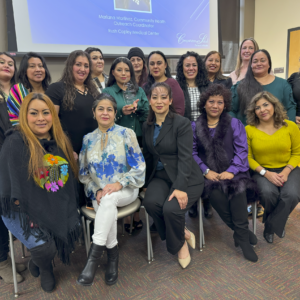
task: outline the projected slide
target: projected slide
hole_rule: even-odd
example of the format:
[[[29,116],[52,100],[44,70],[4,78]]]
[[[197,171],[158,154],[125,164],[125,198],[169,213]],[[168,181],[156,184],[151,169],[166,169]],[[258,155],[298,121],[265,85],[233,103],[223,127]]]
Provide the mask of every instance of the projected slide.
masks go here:
[[[210,9],[209,0],[92,0],[50,0],[27,0],[32,44],[53,44],[76,45],[91,46],[89,45],[140,47],[163,48],[201,48],[208,49],[210,44]]]

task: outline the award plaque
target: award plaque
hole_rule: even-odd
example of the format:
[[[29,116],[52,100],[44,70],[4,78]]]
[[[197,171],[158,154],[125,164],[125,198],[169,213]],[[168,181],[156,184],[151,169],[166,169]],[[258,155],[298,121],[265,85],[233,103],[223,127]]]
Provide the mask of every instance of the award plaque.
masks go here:
[[[123,90],[123,94],[124,100],[126,105],[133,105],[133,103],[136,99],[136,89],[134,85],[130,80],[129,82],[128,82],[124,84],[125,90]]]

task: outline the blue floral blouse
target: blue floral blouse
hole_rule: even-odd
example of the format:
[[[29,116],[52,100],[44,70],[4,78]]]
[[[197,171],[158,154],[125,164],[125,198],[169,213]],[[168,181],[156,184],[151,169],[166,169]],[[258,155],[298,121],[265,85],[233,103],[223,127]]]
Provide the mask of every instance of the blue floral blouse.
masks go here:
[[[98,128],[92,132],[84,136],[82,148],[79,157],[79,180],[84,184],[86,196],[96,201],[95,195],[97,191],[104,188],[108,184],[120,182],[123,187],[139,188],[143,186],[145,181],[145,171],[146,167],[143,155],[137,141],[136,135],[133,130],[115,124],[103,134]],[[106,139],[108,135],[106,146],[103,149]]]

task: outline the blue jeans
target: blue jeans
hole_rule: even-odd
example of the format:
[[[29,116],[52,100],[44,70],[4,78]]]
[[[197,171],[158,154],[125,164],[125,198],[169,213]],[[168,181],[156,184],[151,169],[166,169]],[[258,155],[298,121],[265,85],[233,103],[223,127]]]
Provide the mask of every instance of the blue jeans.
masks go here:
[[[45,243],[46,242],[42,240],[36,241],[37,239],[32,233],[27,240],[25,238],[23,229],[21,228],[19,214],[18,212],[15,212],[15,219],[11,218],[2,216],[2,219],[4,223],[7,228],[20,242],[24,244],[26,248],[30,250],[31,249],[37,246],[41,245]]]

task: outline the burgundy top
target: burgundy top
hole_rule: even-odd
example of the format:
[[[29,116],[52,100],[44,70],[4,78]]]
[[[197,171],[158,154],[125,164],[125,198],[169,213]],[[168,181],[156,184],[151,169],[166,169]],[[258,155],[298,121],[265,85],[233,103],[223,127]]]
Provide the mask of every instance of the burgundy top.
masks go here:
[[[233,131],[233,140],[234,156],[231,162],[229,168],[225,171],[232,173],[236,176],[239,173],[243,173],[249,171],[248,154],[248,150],[247,137],[246,133],[245,128],[241,122],[237,118],[232,118],[231,122],[231,126]],[[193,156],[195,160],[199,166],[203,174],[208,168],[204,163],[199,156],[198,153],[197,139],[198,139],[196,131],[196,126],[195,122],[192,122],[193,136]],[[216,128],[210,128],[209,131],[213,138],[215,131]]]

